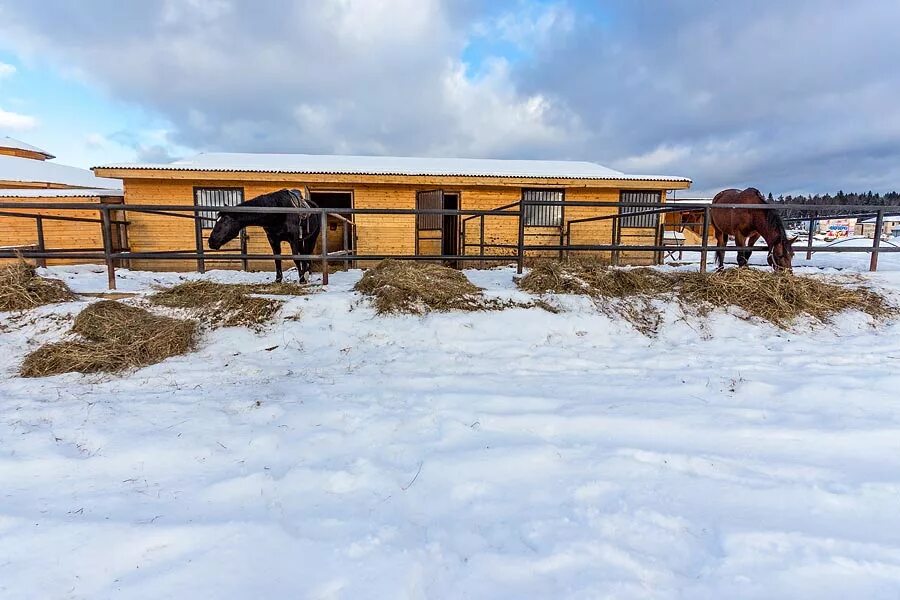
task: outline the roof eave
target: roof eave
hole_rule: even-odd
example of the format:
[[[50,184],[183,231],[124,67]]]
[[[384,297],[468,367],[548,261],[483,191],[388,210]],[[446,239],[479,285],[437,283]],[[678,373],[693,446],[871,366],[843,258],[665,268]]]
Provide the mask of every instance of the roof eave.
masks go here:
[[[393,177],[443,177],[454,178],[544,180],[552,179],[582,181],[631,181],[666,182],[684,184],[692,184],[692,179],[673,176],[644,176],[624,174],[620,176],[558,175],[538,174],[443,173],[427,172],[408,173],[400,172],[329,171],[319,170],[277,169],[207,168],[199,168],[191,166],[179,167],[164,165],[107,165],[92,167],[95,175],[102,177],[121,178],[122,173],[139,172],[195,173],[199,174],[210,173],[273,174],[326,176]]]

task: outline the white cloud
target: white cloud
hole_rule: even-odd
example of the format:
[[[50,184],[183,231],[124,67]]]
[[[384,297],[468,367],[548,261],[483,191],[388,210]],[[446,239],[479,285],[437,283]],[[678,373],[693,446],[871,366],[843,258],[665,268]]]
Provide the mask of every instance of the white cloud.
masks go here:
[[[0,129],[21,130],[25,130],[34,128],[38,122],[35,117],[14,112],[6,111],[0,108]]]
[[[46,0],[40,3],[7,3],[0,25],[0,46],[92,81],[113,97],[142,106],[171,127],[164,136],[135,135],[125,146],[145,155],[181,154],[181,148],[244,151],[281,151],[594,159],[625,170],[691,176],[702,189],[748,183],[772,190],[893,186],[900,154],[900,74],[895,67],[894,33],[900,25],[900,5],[882,0],[858,0],[850,12],[842,0],[762,0],[752,3],[642,2],[610,0],[600,3],[519,0],[501,6],[481,0],[283,0],[250,4],[228,0],[166,0],[162,3],[102,2],[104,20],[95,19],[102,0]],[[474,52],[497,52],[508,57],[478,55]],[[478,64],[469,72],[463,57]]]
[[[533,51],[558,36],[564,36],[574,28],[577,18],[573,9],[566,2],[556,2],[547,4],[519,1],[514,9],[475,24],[472,31],[477,37],[498,39],[508,42],[526,51]]]
[[[486,155],[535,155],[542,152],[571,152],[565,132],[575,121],[555,100],[542,93],[519,94],[508,64],[490,61],[477,78],[467,74],[460,60],[469,27],[459,30],[451,3],[440,0],[338,1],[298,0],[250,5],[242,3],[166,2],[164,10],[154,12],[144,4],[118,4],[103,25],[82,17],[85,7],[75,10],[69,2],[49,0],[52,6],[39,12],[21,8],[9,24],[0,23],[0,38],[96,79],[115,96],[152,108],[174,126],[171,135],[155,146],[179,145],[213,150]],[[529,26],[503,22],[510,35],[524,36],[519,29],[537,32],[557,25],[561,17],[535,13]],[[80,22],[77,36],[60,23],[71,20]]]
[[[0,62],[0,79],[7,78],[5,77],[10,77],[15,74],[17,70],[15,66],[10,64]]]
[[[550,148],[558,148],[561,153],[568,144],[577,143],[580,129],[577,117],[567,112],[542,94],[523,95],[518,93],[511,81],[508,62],[498,59],[489,62],[483,74],[473,80],[467,76],[464,65],[456,63],[443,75],[442,88],[446,108],[453,117],[452,127],[453,135],[437,142],[433,150],[435,154],[450,155],[468,154],[475,156],[533,156]]]
[[[110,140],[103,135],[95,132],[87,135],[84,141],[87,148],[96,149],[108,148],[111,144]]]

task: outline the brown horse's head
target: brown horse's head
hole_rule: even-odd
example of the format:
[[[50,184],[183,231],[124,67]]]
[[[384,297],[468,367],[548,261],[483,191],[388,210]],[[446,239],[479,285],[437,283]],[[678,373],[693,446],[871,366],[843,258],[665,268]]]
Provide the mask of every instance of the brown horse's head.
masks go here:
[[[218,250],[225,244],[238,236],[243,226],[239,221],[232,216],[223,211],[220,212],[215,224],[208,238],[208,247],[214,250]]]
[[[794,254],[792,245],[796,241],[796,237],[789,238],[782,234],[772,246],[768,255],[767,260],[768,264],[776,271],[784,271],[792,272],[792,261]]]

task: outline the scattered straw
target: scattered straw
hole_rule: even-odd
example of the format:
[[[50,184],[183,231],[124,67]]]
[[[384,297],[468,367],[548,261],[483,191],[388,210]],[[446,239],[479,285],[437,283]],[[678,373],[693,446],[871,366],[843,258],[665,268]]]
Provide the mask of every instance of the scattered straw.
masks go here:
[[[42,278],[36,274],[36,268],[23,260],[19,260],[14,263],[0,267],[0,311],[7,311],[24,310],[47,304],[72,301],[76,297],[66,285],[60,280]]]
[[[581,257],[563,261],[543,261],[535,263],[527,275],[517,279],[518,288],[533,294],[560,293],[585,295],[591,297],[598,308],[613,317],[624,319],[645,335],[655,335],[662,321],[662,313],[651,303],[654,298],[671,291],[670,284],[660,272],[649,268],[613,269],[604,261],[590,257]]]
[[[783,328],[788,328],[795,319],[804,315],[824,323],[838,313],[849,310],[856,310],[864,313],[876,320],[883,320],[893,315],[895,310],[880,293],[860,287],[851,287],[814,278],[747,268],[734,268],[709,274],[693,273],[674,273],[669,275],[677,287],[681,302],[698,306],[709,306],[719,308],[735,306],[741,309],[749,316],[761,318]]]
[[[415,263],[388,259],[367,270],[354,289],[371,297],[378,314],[395,313],[424,314],[429,311],[438,311],[442,312],[454,310],[472,311],[492,308],[484,299],[479,288],[471,283],[464,274],[457,270],[430,263]]]
[[[566,261],[543,261],[534,265],[528,274],[518,279],[517,284],[520,289],[534,294],[555,293],[580,294],[596,297],[620,298],[642,294],[660,294],[669,290],[669,284],[663,274],[658,271],[647,268],[621,269],[609,268],[608,263],[588,257]]]
[[[813,278],[750,268],[731,269],[709,274],[678,272],[663,272],[649,268],[620,269],[608,267],[600,262],[583,259],[563,262],[555,261],[538,264],[525,276],[516,280],[520,288],[534,294],[559,293],[579,294],[591,297],[599,308],[622,317],[645,334],[655,333],[662,319],[661,311],[652,303],[657,299],[676,299],[685,311],[704,315],[714,308],[738,307],[749,317],[758,317],[786,330],[796,318],[804,315],[823,323],[844,310],[858,310],[877,320],[889,318],[898,312],[880,293],[857,286],[849,286]]]
[[[104,300],[87,306],[75,319],[72,331],[83,339],[46,344],[25,357],[19,373],[26,377],[40,377],[70,372],[90,373],[105,372],[119,372],[158,363],[169,357],[186,353],[196,344],[197,328],[196,322],[154,315],[143,309],[108,300]]]
[[[195,281],[181,284],[154,294],[149,298],[152,303],[172,308],[189,309],[194,316],[213,327],[247,326],[259,328],[272,319],[281,307],[281,302],[273,299],[255,297],[250,294],[285,295],[304,295],[309,293],[309,288],[293,284],[283,283],[261,284],[226,284],[203,281]]]

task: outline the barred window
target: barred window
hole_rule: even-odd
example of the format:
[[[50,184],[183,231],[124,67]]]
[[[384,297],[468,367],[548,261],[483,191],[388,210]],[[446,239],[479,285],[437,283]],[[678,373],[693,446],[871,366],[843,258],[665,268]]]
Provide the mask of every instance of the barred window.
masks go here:
[[[620,203],[626,203],[661,204],[661,192],[655,191],[622,191],[620,194]],[[656,228],[659,220],[659,214],[640,214],[630,217],[622,217],[620,220],[620,226],[624,228]],[[645,206],[621,206],[621,214],[637,213],[651,210],[655,207]]]
[[[562,223],[562,214],[564,195],[564,190],[548,189],[523,190],[522,200],[526,203],[524,207],[524,226],[543,227],[559,227]],[[552,202],[552,204],[540,204],[528,205],[528,201]]]
[[[195,188],[194,193],[195,206],[219,206],[224,207],[237,205],[243,202],[244,198],[244,192],[243,188]],[[218,211],[200,211],[198,214],[203,228],[212,228],[218,216]]]

